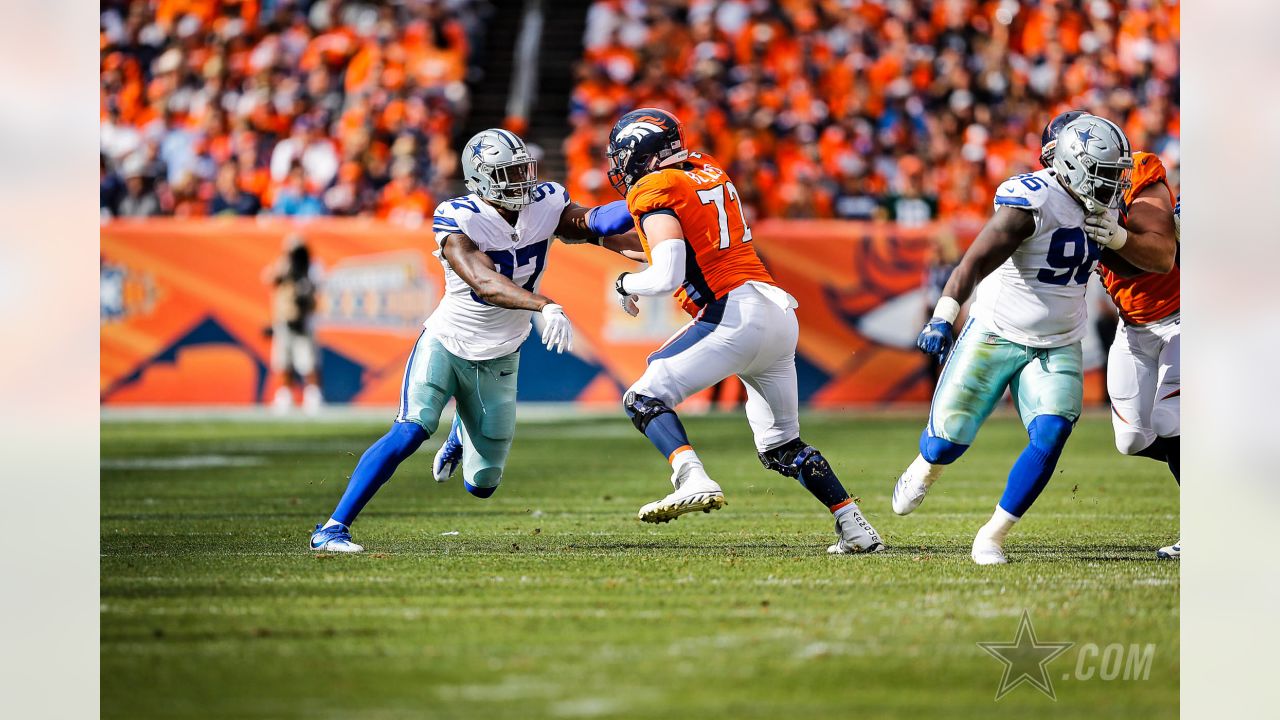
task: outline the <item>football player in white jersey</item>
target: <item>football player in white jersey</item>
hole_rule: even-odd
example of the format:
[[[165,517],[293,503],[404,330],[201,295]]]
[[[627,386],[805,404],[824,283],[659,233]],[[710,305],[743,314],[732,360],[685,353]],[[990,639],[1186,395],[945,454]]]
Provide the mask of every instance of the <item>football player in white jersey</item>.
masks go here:
[[[1081,410],[1083,390],[1081,339],[1086,331],[1085,291],[1102,249],[1084,233],[1088,215],[1115,213],[1128,186],[1133,164],[1130,144],[1118,125],[1088,114],[1069,123],[1059,134],[1052,168],[1010,178],[995,192],[995,212],[948,280],[933,316],[918,337],[918,348],[945,361],[916,458],[898,480],[893,492],[892,509],[902,516],[915,510],[944,469],[967,449],[1007,387],[1029,435],[1029,444],[1012,466],[1004,493],[990,520],[976,534],[970,556],[979,565],[1006,563],[1003,539],[1045,488]],[[953,343],[952,322],[976,285],[977,295],[967,323]]]
[[[572,349],[573,329],[561,306],[537,291],[553,235],[583,241],[630,231],[634,225],[623,201],[589,209],[573,203],[562,185],[537,180],[536,164],[522,139],[507,130],[491,129],[477,134],[463,148],[461,160],[468,195],[443,202],[435,210],[433,229],[446,280],[445,296],[427,321],[406,365],[398,414],[389,432],[364,452],[333,515],[311,533],[310,547],[317,551],[358,552],[364,548],[351,541],[350,526],[365,505],[403,461],[437,430],[442,409],[451,397],[455,399],[457,412],[451,436],[436,459],[436,479],[446,480],[461,462],[467,492],[487,499],[498,487],[514,433],[519,348],[530,333],[533,313],[542,317],[542,342],[557,353]]]

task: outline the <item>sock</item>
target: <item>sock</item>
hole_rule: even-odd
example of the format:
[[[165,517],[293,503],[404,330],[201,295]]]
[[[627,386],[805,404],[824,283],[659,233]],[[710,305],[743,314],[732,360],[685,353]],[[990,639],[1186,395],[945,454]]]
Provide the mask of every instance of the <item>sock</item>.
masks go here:
[[[1173,436],[1169,437],[1158,437],[1148,447],[1134,454],[1150,458],[1167,463],[1176,480],[1180,485],[1180,436]]]
[[[647,425],[644,433],[647,437],[664,457],[671,461],[678,452],[691,446],[684,428],[677,415],[673,412],[665,412],[653,418]]]
[[[689,464],[694,463],[701,464],[700,459],[691,446],[685,445],[674,452],[669,458],[674,474],[679,475],[684,467]]]
[[[998,506],[1019,519],[1030,508],[1049,481],[1071,429],[1071,422],[1060,416],[1045,415],[1034,418],[1028,426],[1030,443],[1017,459],[1009,474],[1005,490]]]
[[[813,459],[797,458],[800,463],[801,472],[798,478],[805,489],[834,513],[845,507],[852,506],[853,501],[825,458],[817,450],[810,447],[809,450],[817,456]]]
[[[928,462],[923,456],[918,455],[905,472],[909,477],[920,480],[924,483],[926,487],[931,486],[941,475],[946,466],[941,464],[935,464]]]
[[[979,529],[978,535],[989,538],[1002,545],[1009,532],[1021,518],[1010,513],[998,506],[995,510],[990,520]]]
[[[423,427],[411,422],[398,422],[393,425],[390,431],[367,449],[354,470],[344,493],[331,517],[331,521],[350,526],[367,503],[384,483],[391,478],[399,464],[412,455],[428,436]]]
[[[324,524],[322,529],[326,529],[333,526],[340,525],[345,525],[332,517],[330,517],[328,521]]]

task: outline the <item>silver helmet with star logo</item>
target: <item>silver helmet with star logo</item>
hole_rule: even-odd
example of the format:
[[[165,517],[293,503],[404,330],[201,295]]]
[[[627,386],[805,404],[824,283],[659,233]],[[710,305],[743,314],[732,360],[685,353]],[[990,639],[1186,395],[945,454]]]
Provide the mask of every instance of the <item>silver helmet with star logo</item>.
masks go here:
[[[492,128],[483,131],[472,137],[462,149],[461,160],[465,186],[473,193],[490,203],[506,209],[518,211],[532,202],[532,192],[537,183],[536,161],[532,158],[524,141],[512,132],[502,129]]]
[[[1062,183],[1090,213],[1101,213],[1118,207],[1131,184],[1130,177],[1134,165],[1130,144],[1123,132],[1116,124],[1107,119],[1092,115],[1084,115],[1067,124],[1058,134],[1052,166]]]

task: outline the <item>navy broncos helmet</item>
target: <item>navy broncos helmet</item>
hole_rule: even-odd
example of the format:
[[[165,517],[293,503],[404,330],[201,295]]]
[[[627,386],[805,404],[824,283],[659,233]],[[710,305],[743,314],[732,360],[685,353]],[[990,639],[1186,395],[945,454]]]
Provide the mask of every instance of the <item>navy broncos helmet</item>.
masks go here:
[[[1048,168],[1052,165],[1054,157],[1054,148],[1056,147],[1058,134],[1069,123],[1090,113],[1079,110],[1070,110],[1057,115],[1047,124],[1042,132],[1042,147],[1039,160],[1043,168]]]
[[[654,108],[640,108],[624,114],[615,125],[610,133],[607,155],[610,167],[608,175],[611,184],[624,198],[632,186],[643,176],[657,169],[684,161],[688,156],[688,150],[685,146],[682,123],[673,115],[663,110]]]

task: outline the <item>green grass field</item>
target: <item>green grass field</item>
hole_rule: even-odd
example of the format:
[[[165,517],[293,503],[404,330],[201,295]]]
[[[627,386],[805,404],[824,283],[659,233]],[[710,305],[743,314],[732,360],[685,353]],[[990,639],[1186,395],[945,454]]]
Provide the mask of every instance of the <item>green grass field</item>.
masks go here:
[[[105,422],[101,431],[101,713],[108,718],[924,718],[1175,717],[1179,703],[1178,564],[1154,560],[1153,549],[1177,538],[1177,489],[1161,464],[1116,454],[1105,415],[1081,420],[1051,485],[1009,541],[1010,566],[979,568],[967,558],[972,534],[989,516],[1024,437],[1015,419],[997,416],[916,513],[901,519],[888,510],[893,480],[914,454],[920,419],[807,417],[804,438],[822,448],[892,550],[873,556],[827,556],[824,549],[834,538],[828,513],[793,481],[767,472],[758,464],[742,417],[689,418],[686,425],[711,474],[725,487],[729,505],[722,511],[652,527],[635,520],[637,507],[669,491],[666,466],[651,446],[621,417],[521,423],[502,489],[488,501],[466,495],[458,479],[439,486],[430,479],[433,438],[376,497],[354,528],[363,556],[316,555],[305,548],[309,529],[332,509],[360,452],[385,429],[381,423]],[[1049,665],[1056,703],[1025,684],[995,702],[1003,666],[974,643],[1011,640],[1026,609],[1041,640],[1077,643]],[[1086,643],[1157,644],[1148,679],[1070,679]]]

